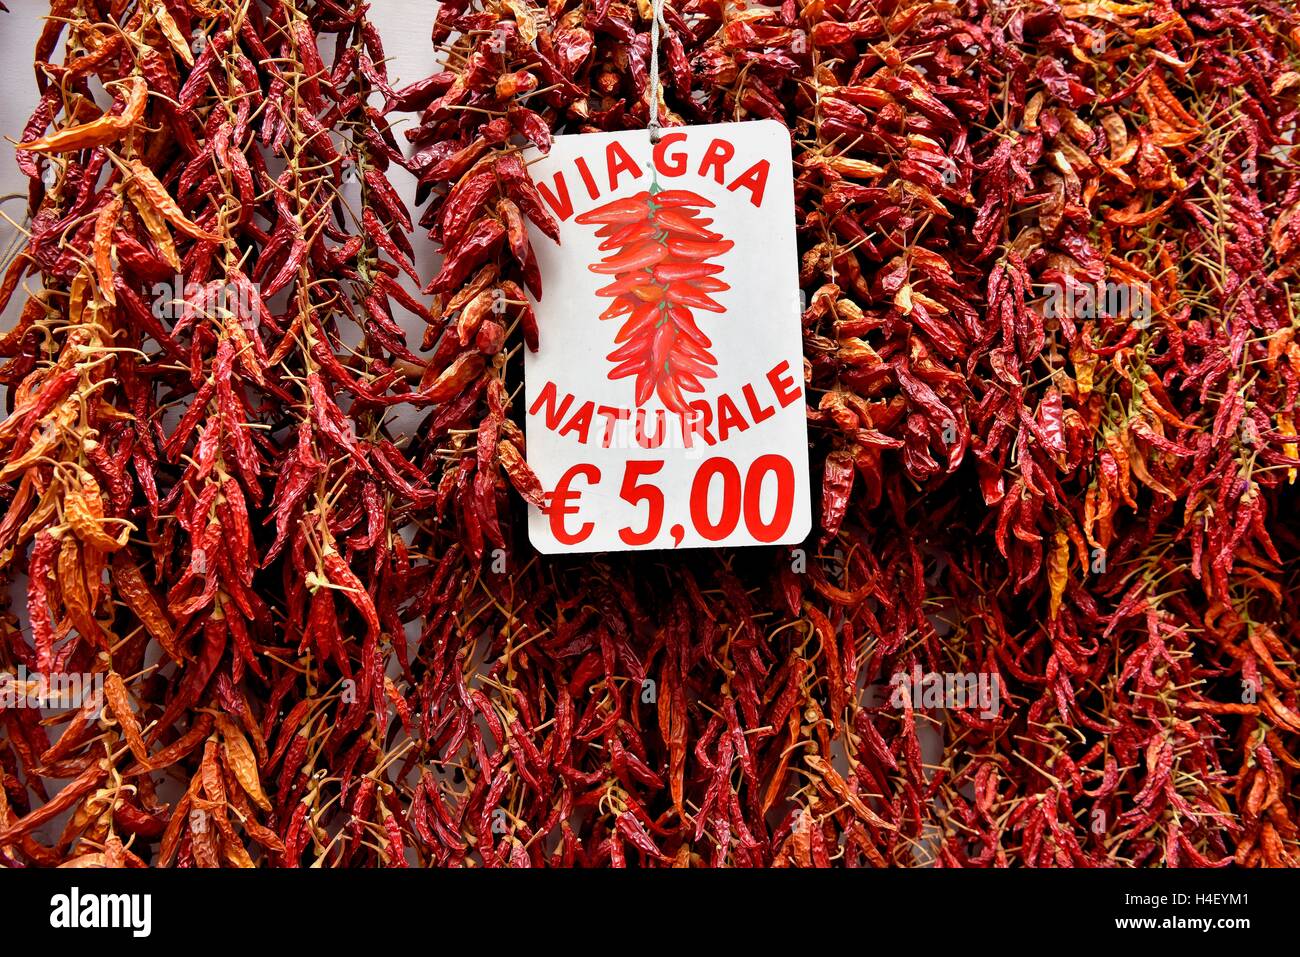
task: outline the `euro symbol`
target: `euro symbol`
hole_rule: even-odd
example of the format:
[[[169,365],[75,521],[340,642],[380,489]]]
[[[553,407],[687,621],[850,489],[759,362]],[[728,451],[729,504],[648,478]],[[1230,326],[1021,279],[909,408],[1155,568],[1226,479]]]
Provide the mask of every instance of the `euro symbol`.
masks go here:
[[[586,540],[594,529],[594,524],[590,522],[583,523],[576,533],[571,533],[567,530],[565,517],[579,512],[579,506],[568,504],[581,498],[581,492],[571,490],[570,486],[576,475],[584,478],[589,486],[600,482],[601,472],[596,466],[588,464],[580,464],[572,467],[562,476],[551,495],[547,511],[550,518],[550,526],[553,537],[563,545],[576,545]]]

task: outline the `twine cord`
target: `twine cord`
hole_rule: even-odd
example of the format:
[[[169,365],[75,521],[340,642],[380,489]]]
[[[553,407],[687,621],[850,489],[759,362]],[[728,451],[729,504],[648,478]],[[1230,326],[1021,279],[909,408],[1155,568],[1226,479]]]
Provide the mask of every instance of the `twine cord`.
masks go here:
[[[659,107],[660,92],[659,55],[660,30],[663,23],[663,0],[652,0],[652,16],[650,40],[650,96],[648,129],[652,143],[657,144],[660,138]]]

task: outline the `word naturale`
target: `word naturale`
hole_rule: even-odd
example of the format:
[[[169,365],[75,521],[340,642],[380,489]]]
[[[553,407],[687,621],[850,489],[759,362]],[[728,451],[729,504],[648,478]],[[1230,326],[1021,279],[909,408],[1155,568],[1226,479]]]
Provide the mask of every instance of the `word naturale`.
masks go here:
[[[688,404],[689,412],[673,413],[661,408],[633,410],[623,407],[599,404],[593,400],[581,401],[571,393],[561,393],[555,382],[547,381],[528,410],[530,416],[541,415],[545,427],[562,437],[571,437],[582,445],[594,444],[604,448],[614,447],[615,438],[630,422],[637,446],[649,449],[672,447],[693,448],[698,443],[711,446],[724,442],[734,433],[742,432],[773,417],[800,398],[801,388],[791,371],[789,360],[782,360],[759,381],[743,385],[738,396],[722,393],[712,400],[695,400]]]

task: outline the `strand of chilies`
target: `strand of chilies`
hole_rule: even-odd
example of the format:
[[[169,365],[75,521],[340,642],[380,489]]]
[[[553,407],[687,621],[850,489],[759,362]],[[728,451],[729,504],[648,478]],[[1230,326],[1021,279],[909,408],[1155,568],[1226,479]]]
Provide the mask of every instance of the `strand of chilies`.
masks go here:
[[[391,315],[395,306],[423,310],[397,283],[399,268],[413,274],[404,240],[411,223],[383,173],[401,154],[369,95],[388,92],[382,47],[361,3],[232,3],[56,5],[36,52],[44,97],[18,155],[33,179],[31,241],[5,281],[6,300],[27,271],[42,281],[5,343],[11,414],[3,426],[9,499],[3,531],[6,576],[27,571],[30,635],[9,616],[3,660],[35,674],[87,673],[106,678],[108,724],[88,708],[51,734],[35,709],[5,709],[0,840],[7,862],[234,864],[404,860],[396,791],[386,781],[390,724],[404,705],[384,675],[405,575],[411,562],[395,529],[432,494],[385,433],[384,412],[397,403],[429,404],[406,385],[417,364]],[[102,113],[88,92],[92,77],[116,94],[116,107]],[[32,833],[72,809],[58,840],[37,843]],[[345,346],[340,318],[362,327],[362,342]],[[350,842],[336,839],[337,822],[352,819]],[[64,66],[51,60],[66,31]],[[48,792],[43,778],[74,781]],[[44,168],[59,174],[45,189]]]
[[[522,290],[539,286],[522,220],[552,229],[517,151],[556,133],[645,126],[650,6],[444,3],[433,36],[448,69],[394,93],[364,9],[350,3],[59,3],[37,50],[43,102],[25,139],[65,137],[21,156],[33,178],[31,242],[5,284],[5,299],[30,269],[43,284],[3,343],[12,415],[0,428],[7,507],[0,542],[6,577],[28,573],[30,631],[6,617],[3,666],[104,673],[111,721],[84,714],[47,729],[34,711],[3,711],[0,851],[7,863],[354,864],[986,864],[1295,863],[1296,618],[1291,500],[1297,357],[1290,292],[1300,187],[1289,153],[1296,106],[1296,23],[1284,7],[1185,4],[795,5],[770,8],[665,3],[663,123],[780,118],[795,136],[807,371],[822,489],[820,557],[756,551],[678,560],[541,561],[526,547],[520,498],[538,499],[519,428],[520,353],[540,336]],[[397,151],[368,94],[420,119],[410,135],[431,237],[447,250],[428,312],[395,282],[410,257],[405,216],[383,177]],[[911,670],[995,674],[997,714],[889,706],[878,685]],[[1152,315],[1041,318],[1044,286],[1069,281],[1145,289]],[[175,315],[154,316],[149,291],[179,264],[188,282]],[[427,319],[425,348],[412,353],[390,319],[395,305]],[[429,408],[409,447],[385,422],[396,404]],[[107,119],[89,97],[93,74],[116,98]],[[344,345],[342,318],[361,325],[361,343]],[[44,155],[62,171],[47,190]]]

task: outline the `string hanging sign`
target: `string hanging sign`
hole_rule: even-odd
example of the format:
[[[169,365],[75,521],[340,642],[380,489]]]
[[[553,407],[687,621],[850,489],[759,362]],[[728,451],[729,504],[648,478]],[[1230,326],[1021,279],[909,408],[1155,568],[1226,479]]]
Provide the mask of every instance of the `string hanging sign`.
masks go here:
[[[530,509],[529,538],[544,553],[789,543],[805,539],[811,519],[792,166],[789,133],[779,122],[761,121],[659,129],[657,53],[652,35],[651,106],[648,130],[557,136],[548,154],[527,157],[541,196],[560,224],[558,242],[535,230],[532,237],[544,294],[534,305],[542,335],[539,351],[525,355],[528,459],[547,493],[545,507]]]

